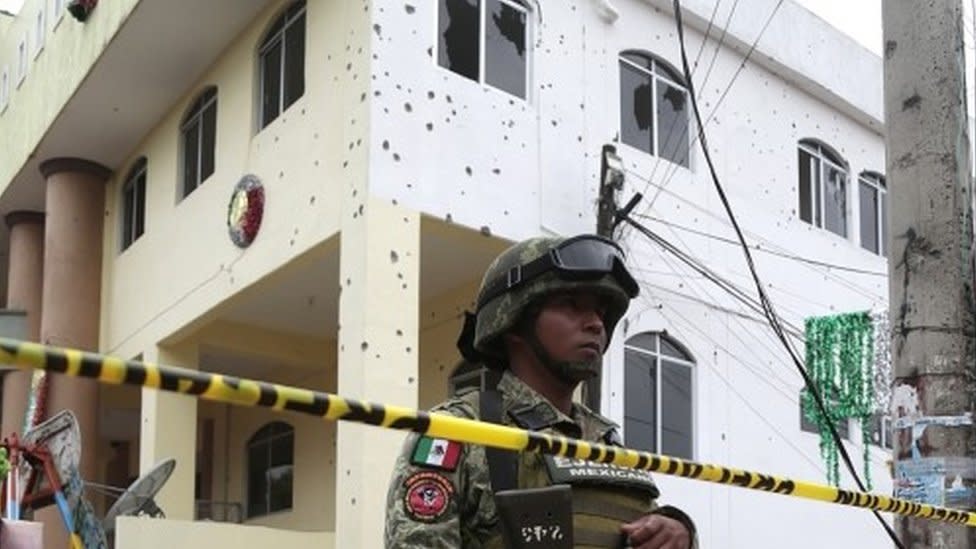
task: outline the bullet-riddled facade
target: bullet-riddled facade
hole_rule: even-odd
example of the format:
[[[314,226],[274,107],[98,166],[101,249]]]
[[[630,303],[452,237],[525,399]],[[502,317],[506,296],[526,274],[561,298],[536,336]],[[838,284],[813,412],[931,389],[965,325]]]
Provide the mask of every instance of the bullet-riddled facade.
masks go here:
[[[0,271],[11,323],[29,339],[412,407],[430,407],[457,385],[455,340],[489,261],[513,241],[536,235],[594,231],[603,145],[614,145],[623,163],[619,203],[641,192],[633,217],[749,294],[751,281],[698,142],[669,1],[438,0],[430,2],[360,2],[233,0],[100,2],[82,23],[65,10],[65,2],[27,0],[19,13],[0,22],[0,206],[7,222],[0,232],[6,264]],[[885,309],[887,300],[881,61],[793,2],[756,1],[746,16],[699,0],[684,2],[688,54],[716,173],[751,244],[766,288],[788,326],[801,327],[806,317]],[[120,519],[114,538],[120,547],[204,546],[380,547],[388,473],[404,436],[395,432],[127,387],[100,386],[55,378],[47,411],[70,407],[82,424],[82,476],[101,484],[124,486],[165,458],[176,458],[177,468],[157,498],[166,520]],[[623,424],[625,443],[706,462],[818,482],[825,480],[817,436],[801,426],[800,377],[760,316],[633,229],[623,226],[618,234],[642,288],[606,353],[601,412]],[[657,475],[666,500],[687,510],[699,524],[702,546],[886,546],[885,534],[869,512]],[[30,377],[7,373],[3,393],[4,435],[22,425]],[[891,491],[887,449],[881,443],[867,450],[876,491]],[[849,449],[861,456],[861,434],[852,422]],[[45,533],[53,540],[60,526],[52,520]],[[112,502],[94,497],[97,513]]]

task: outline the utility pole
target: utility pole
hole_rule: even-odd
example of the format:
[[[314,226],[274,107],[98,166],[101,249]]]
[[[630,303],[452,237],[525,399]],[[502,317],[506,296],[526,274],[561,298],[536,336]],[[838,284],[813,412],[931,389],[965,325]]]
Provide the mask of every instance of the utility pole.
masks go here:
[[[976,395],[976,314],[973,291],[973,194],[966,103],[962,0],[882,1],[884,36],[884,95],[887,163],[890,209],[889,287],[893,370],[892,413],[894,422],[895,496],[973,511],[976,500],[976,434],[972,421]],[[976,529],[920,519],[898,519],[896,529],[905,548],[976,549]]]
[[[616,154],[615,146],[607,144],[602,147],[600,177],[600,185],[596,234],[613,240],[614,219],[617,210],[616,203],[616,193],[623,188],[624,172],[622,162]],[[585,382],[582,388],[582,395],[584,403],[592,410],[599,412],[601,403],[602,372]]]

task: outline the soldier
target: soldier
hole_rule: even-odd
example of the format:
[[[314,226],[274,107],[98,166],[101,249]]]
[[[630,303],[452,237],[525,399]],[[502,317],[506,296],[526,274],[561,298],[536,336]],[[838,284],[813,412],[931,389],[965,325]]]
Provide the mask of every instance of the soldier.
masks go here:
[[[648,473],[533,453],[517,453],[410,434],[396,463],[388,495],[385,539],[387,548],[486,548],[549,540],[555,544],[525,546],[556,547],[561,539],[576,547],[629,547],[645,549],[688,549],[695,546],[695,526],[689,517],[675,507],[657,505],[658,491]],[[475,315],[470,315],[458,345],[467,360],[479,360],[501,375],[496,388],[467,390],[436,407],[431,411],[614,445],[620,444],[615,424],[571,399],[578,384],[598,374],[612,333],[639,287],[626,268],[622,251],[614,242],[591,234],[568,238],[535,238],[517,244],[500,254],[488,268],[480,287]],[[505,517],[528,518],[542,509],[552,524],[510,524]],[[565,523],[559,523],[560,504],[555,488],[572,504]],[[518,513],[507,512],[512,501],[524,502]]]

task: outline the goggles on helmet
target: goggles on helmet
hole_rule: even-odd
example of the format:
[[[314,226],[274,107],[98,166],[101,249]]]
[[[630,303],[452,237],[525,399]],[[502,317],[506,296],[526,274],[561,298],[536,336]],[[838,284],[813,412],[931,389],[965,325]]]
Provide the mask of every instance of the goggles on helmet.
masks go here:
[[[625,267],[623,250],[614,241],[595,235],[583,235],[566,240],[550,250],[545,254],[525,264],[514,267],[506,273],[487,283],[483,294],[478,304],[478,311],[487,303],[498,296],[513,290],[546,273],[554,271],[560,279],[569,281],[596,280],[607,275],[612,275],[617,283],[630,298],[637,297],[639,290],[638,284]]]

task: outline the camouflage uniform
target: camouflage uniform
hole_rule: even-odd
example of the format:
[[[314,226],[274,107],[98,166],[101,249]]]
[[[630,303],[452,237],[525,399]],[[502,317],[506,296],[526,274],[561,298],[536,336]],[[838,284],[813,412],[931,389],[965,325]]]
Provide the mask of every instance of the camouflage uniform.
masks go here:
[[[458,347],[467,360],[472,352],[492,368],[504,369],[497,387],[501,400],[500,423],[526,429],[619,446],[615,423],[574,402],[569,417],[503,367],[507,360],[501,336],[513,329],[529,308],[555,292],[585,291],[601,297],[605,310],[602,318],[608,340],[638,289],[622,262],[622,256],[609,264],[594,263],[592,269],[583,265],[555,265],[529,275],[532,269],[565,245],[569,260],[573,260],[569,245],[579,240],[583,246],[595,243],[597,255],[613,243],[595,241],[595,237],[581,236],[573,239],[535,238],[516,244],[498,256],[486,272],[479,293],[477,314],[468,319]],[[397,461],[388,495],[385,540],[387,548],[503,548],[503,543],[485,448],[410,434]],[[583,463],[531,453],[517,454],[517,489],[541,488],[557,482],[572,483],[573,539],[576,547],[622,547],[625,543],[619,526],[653,512],[681,521],[694,539],[694,525],[688,517],[674,508],[656,506],[657,489],[647,472],[620,469],[609,465]],[[431,411],[479,420],[481,392],[472,389],[436,407]],[[582,268],[594,276],[581,277],[559,272],[559,268]],[[589,484],[565,476],[564,472],[580,473]],[[499,292],[497,282],[508,280],[507,288]],[[598,469],[601,474],[584,473]],[[437,444],[437,452],[427,452]]]
[[[489,479],[489,475],[484,446],[464,444],[456,470],[450,471],[412,463],[412,457],[419,435],[410,434],[396,463],[388,495],[385,540],[386,548],[499,548],[503,546],[499,532],[495,528],[498,521]],[[504,423],[513,424],[510,412],[532,413],[535,420],[547,425],[538,431],[603,443],[616,443],[616,427],[614,423],[580,404],[574,404],[571,416],[567,416],[507,370],[497,386],[501,394]],[[432,520],[411,515],[407,503],[409,479],[422,474],[437,474],[448,482],[453,490],[443,513]],[[544,456],[524,452],[520,457],[519,488],[533,488],[549,485]],[[431,411],[478,420],[478,391],[470,390],[436,407]],[[647,499],[645,511],[649,512],[657,506],[652,499]]]

